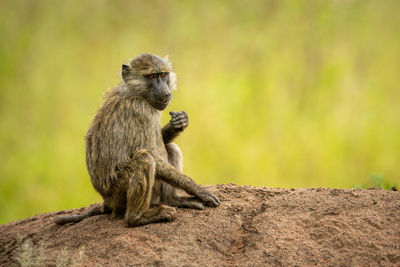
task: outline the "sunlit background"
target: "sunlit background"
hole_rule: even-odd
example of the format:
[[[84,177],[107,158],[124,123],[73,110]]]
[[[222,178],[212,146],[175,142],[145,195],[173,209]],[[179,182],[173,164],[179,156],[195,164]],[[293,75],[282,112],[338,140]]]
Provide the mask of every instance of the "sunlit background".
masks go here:
[[[84,136],[106,90],[119,83],[121,64],[144,52],[170,56],[178,76],[178,87],[168,111],[186,110],[190,119],[190,126],[177,141],[185,156],[184,172],[202,184],[233,183],[272,187],[390,187],[399,185],[400,147],[400,1],[348,1],[214,1],[104,1],[2,0],[0,4],[0,224],[39,213],[85,206],[102,200],[91,186],[85,165]],[[169,121],[165,111],[163,122]]]

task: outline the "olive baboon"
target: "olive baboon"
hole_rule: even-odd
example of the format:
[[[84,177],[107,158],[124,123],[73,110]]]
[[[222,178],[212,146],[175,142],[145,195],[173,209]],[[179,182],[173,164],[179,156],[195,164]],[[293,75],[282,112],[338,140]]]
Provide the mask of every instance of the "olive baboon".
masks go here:
[[[155,55],[143,54],[132,60],[129,65],[122,65],[122,83],[105,94],[105,101],[98,111],[86,135],[86,161],[88,170],[93,186],[101,195],[104,201],[102,205],[94,207],[88,212],[82,215],[60,216],[55,219],[55,223],[62,224],[70,222],[76,222],[93,215],[113,212],[114,217],[125,216],[128,226],[137,226],[159,221],[172,221],[175,217],[175,209],[171,206],[203,209],[205,204],[212,207],[217,207],[220,203],[217,197],[197,184],[189,177],[182,173],[182,154],[178,146],[172,142],[188,125],[188,116],[184,111],[176,112],[170,112],[171,119],[162,129],[160,125],[160,111],[166,109],[171,98],[171,92],[175,86],[175,75],[167,58],[163,59]],[[176,188],[183,189],[192,197],[182,197],[177,195]]]

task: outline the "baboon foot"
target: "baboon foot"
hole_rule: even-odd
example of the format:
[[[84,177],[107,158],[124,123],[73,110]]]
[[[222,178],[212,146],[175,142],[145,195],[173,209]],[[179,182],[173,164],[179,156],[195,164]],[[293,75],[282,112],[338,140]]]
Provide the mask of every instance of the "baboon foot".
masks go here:
[[[163,220],[170,222],[176,219],[176,209],[172,207],[164,206],[164,207],[160,212],[159,217],[160,215],[160,221],[164,221]]]
[[[136,217],[132,216],[128,218],[127,219],[128,226],[132,227],[144,225],[151,223],[159,222],[164,221],[169,221],[167,222],[173,221],[176,217],[176,212],[175,208],[163,205],[155,207],[154,207],[147,210],[143,215],[139,217],[135,216]]]

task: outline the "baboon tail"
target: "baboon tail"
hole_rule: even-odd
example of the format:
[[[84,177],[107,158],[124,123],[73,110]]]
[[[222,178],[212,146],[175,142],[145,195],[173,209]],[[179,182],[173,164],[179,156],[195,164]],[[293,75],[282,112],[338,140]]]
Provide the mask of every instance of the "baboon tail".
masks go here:
[[[85,218],[93,216],[107,213],[103,207],[103,203],[102,205],[98,205],[92,208],[87,212],[83,214],[75,215],[67,215],[57,216],[54,220],[55,223],[59,225],[63,225],[67,223],[75,223],[79,222]]]

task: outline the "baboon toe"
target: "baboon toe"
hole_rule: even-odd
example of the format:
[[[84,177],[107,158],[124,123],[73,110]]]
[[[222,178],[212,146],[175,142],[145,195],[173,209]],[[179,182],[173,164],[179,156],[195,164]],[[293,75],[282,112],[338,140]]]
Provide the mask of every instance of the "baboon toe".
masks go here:
[[[131,216],[133,217],[126,218],[126,221],[129,227],[133,227],[140,226],[146,224],[146,223],[143,219],[143,218],[136,216]]]
[[[160,214],[161,217],[167,221],[172,221],[176,219],[176,209],[171,207],[166,207],[168,208],[163,209]]]

